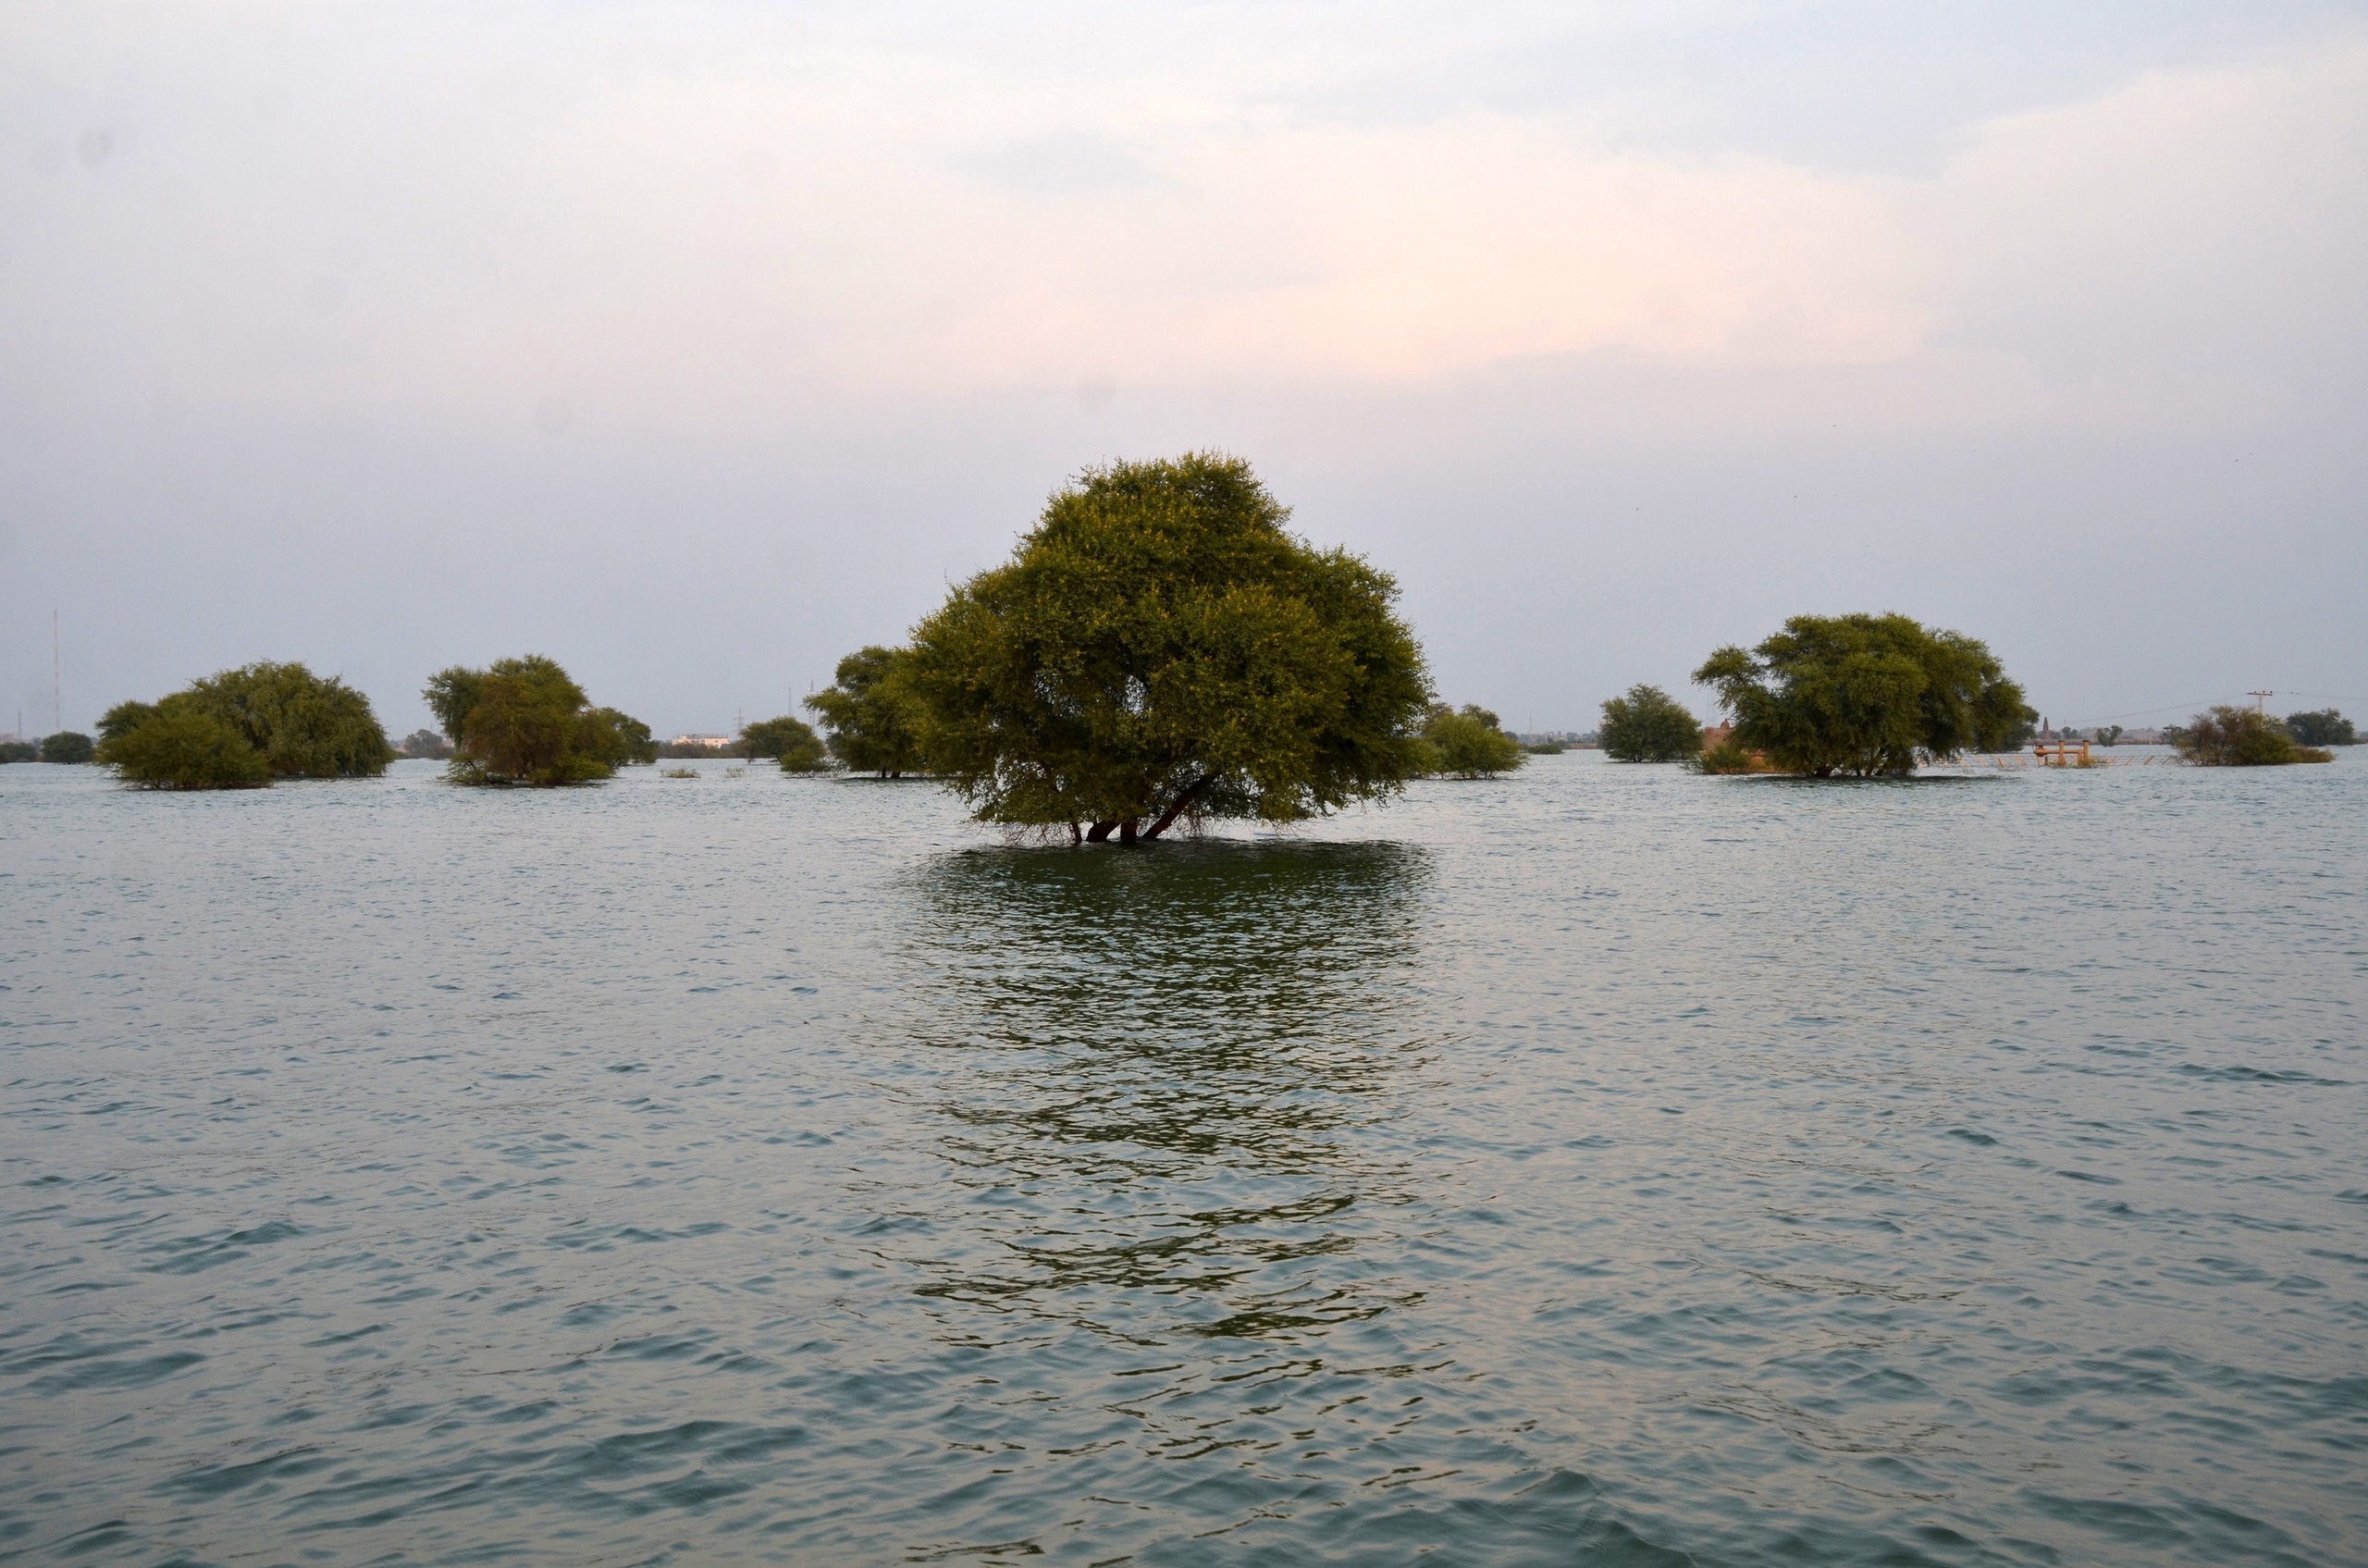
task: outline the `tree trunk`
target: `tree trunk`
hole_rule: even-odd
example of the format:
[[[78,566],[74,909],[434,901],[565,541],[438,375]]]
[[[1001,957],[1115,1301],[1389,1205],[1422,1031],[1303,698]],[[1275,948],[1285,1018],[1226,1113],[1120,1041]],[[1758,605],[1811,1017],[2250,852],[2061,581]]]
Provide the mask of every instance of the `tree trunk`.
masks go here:
[[[1083,831],[1079,822],[1071,821],[1068,825],[1070,829],[1073,845],[1082,842]]]
[[[1146,840],[1155,839],[1162,835],[1178,817],[1215,782],[1214,775],[1204,775],[1181,793],[1166,810],[1153,823],[1142,836]]]
[[[1119,834],[1122,846],[1130,846],[1136,843],[1138,835],[1136,820],[1129,820],[1120,824]]]
[[[1085,835],[1087,842],[1102,843],[1107,840],[1111,833],[1117,825],[1116,821],[1104,821],[1093,822]]]

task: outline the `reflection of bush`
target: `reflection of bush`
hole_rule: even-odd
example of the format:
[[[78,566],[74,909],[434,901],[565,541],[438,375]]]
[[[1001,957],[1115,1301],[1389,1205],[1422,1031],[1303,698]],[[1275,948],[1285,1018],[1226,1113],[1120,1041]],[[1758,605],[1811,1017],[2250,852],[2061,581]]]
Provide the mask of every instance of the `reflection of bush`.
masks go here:
[[[1046,1228],[1041,1207],[980,1220],[1004,1246],[944,1269],[928,1294],[1097,1318],[1107,1300],[1053,1301],[1079,1287],[1176,1293],[1184,1332],[1254,1334],[1371,1314],[1396,1297],[1363,1288],[1271,1289],[1261,1270],[1349,1251],[1401,1195],[1401,1177],[1345,1148],[1340,1134],[1385,1118],[1425,1047],[1412,977],[1416,897],[1428,869],[1423,852],[1397,846],[1202,844],[1141,855],[979,851],[949,858],[926,872],[918,931],[910,1033],[948,1053],[930,1105],[946,1127],[939,1150],[964,1186],[1043,1192],[1066,1217]]]

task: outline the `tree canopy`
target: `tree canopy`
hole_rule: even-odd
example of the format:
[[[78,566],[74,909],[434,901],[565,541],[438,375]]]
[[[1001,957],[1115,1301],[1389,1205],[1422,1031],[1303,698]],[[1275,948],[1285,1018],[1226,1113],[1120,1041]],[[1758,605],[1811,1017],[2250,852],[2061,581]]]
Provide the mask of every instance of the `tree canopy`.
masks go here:
[[[2346,747],[2358,744],[2358,737],[2353,722],[2344,717],[2337,710],[2331,708],[2326,710],[2297,712],[2287,716],[2284,723],[2295,740],[2305,746],[2313,747]]]
[[[590,782],[610,777],[620,765],[654,760],[657,749],[648,725],[612,708],[590,706],[584,691],[556,662],[539,654],[498,661],[484,670],[452,666],[432,677],[422,695],[456,748],[447,776],[461,784],[548,785]]]
[[[828,739],[829,754],[847,769],[891,779],[923,771],[915,697],[906,678],[912,658],[911,650],[874,645],[844,657],[835,667],[833,685],[807,698],[804,705],[818,715]]]
[[[1446,704],[1433,704],[1426,713],[1420,735],[1425,747],[1423,772],[1468,779],[1495,776],[1516,769],[1526,763],[1527,754],[1514,737],[1503,731],[1497,714],[1476,705],[1465,704],[1460,710]]]
[[[2009,679],[1985,644],[1955,632],[1929,630],[1903,614],[1794,617],[1750,651],[1733,646],[1720,649],[1696,673],[1695,680],[1714,688],[1733,719],[1733,743],[1741,750],[1758,753],[1775,770],[1820,777],[1904,775],[1922,761],[1946,761],[1969,749],[2001,749],[2030,714],[2020,685]]]
[[[1623,762],[1680,762],[1697,756],[1702,751],[1702,726],[1693,713],[1659,687],[1641,684],[1602,704],[1597,743],[1611,759]]]
[[[923,759],[988,822],[1068,826],[1075,836],[1136,842],[1198,818],[1299,819],[1398,790],[1425,764],[1418,731],[1430,693],[1419,646],[1392,611],[1393,580],[1343,549],[1318,550],[1285,529],[1289,516],[1242,461],[1213,452],[1090,470],[1053,498],[1008,562],[974,576],[916,629],[909,659],[889,680],[911,699]]]
[[[2299,744],[2288,725],[2251,709],[2223,705],[2195,716],[2187,726],[2176,730],[2175,744],[2189,760],[2203,766],[2257,766],[2333,761],[2333,752]]]
[[[149,788],[249,787],[276,778],[375,777],[396,757],[365,696],[335,677],[318,677],[301,662],[261,661],[204,677],[154,703],[120,702],[102,716],[95,760],[115,767],[124,783]]]
[[[822,744],[811,727],[793,716],[783,716],[745,725],[738,739],[739,753],[751,761],[767,757],[777,759],[783,771],[792,772],[825,772],[830,764]]]
[[[94,743],[92,737],[78,732],[62,731],[45,737],[40,743],[39,759],[45,762],[76,765],[90,763],[93,759]]]

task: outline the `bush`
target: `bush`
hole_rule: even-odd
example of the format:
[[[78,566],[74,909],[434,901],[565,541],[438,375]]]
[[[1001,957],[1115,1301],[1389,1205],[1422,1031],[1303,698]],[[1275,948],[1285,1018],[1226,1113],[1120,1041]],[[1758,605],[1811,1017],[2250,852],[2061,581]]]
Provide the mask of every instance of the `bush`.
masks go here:
[[[395,755],[365,697],[336,677],[319,678],[302,663],[261,661],[193,682],[183,697],[234,727],[264,756],[274,776],[316,778],[374,776],[383,772]]]
[[[87,764],[93,759],[94,745],[92,737],[76,732],[60,732],[43,738],[40,743],[39,759],[45,762],[73,765]]]
[[[657,749],[647,725],[611,708],[591,708],[582,688],[552,660],[537,655],[499,661],[485,669],[450,668],[432,677],[423,695],[456,747],[447,776],[457,784],[549,786],[606,779],[621,765],[656,760]]]
[[[2254,710],[2222,704],[2196,717],[2178,732],[2177,747],[2191,761],[2202,766],[2257,766],[2333,761],[2333,752],[2300,745],[2284,724]]]
[[[1733,742],[1780,770],[1819,777],[1905,775],[1921,761],[1946,761],[1969,749],[1998,750],[2031,715],[2019,685],[2008,678],[1984,644],[1955,632],[1929,630],[1906,616],[1855,614],[1837,617],[1799,616],[1748,652],[1737,646],[1720,649],[1696,673],[1695,680],[1714,687],[1734,719]]]
[[[821,741],[811,727],[793,716],[783,716],[746,725],[739,738],[739,752],[751,761],[767,757],[777,759],[783,772],[811,772],[827,771],[831,764]]]
[[[1679,762],[1694,757],[1702,751],[1702,727],[1698,720],[1667,693],[1653,685],[1636,685],[1624,695],[1603,702],[1598,745],[1611,759],[1623,762]]]
[[[397,744],[396,749],[400,756],[411,759],[444,760],[451,757],[453,748],[448,739],[436,730],[421,729],[414,732]]]
[[[39,759],[41,747],[35,743],[14,740],[0,741],[0,764],[18,762],[31,762]]]
[[[271,782],[271,771],[265,754],[253,746],[238,728],[199,704],[176,696],[151,710],[143,721],[106,741],[106,759],[123,783],[136,788],[184,790],[265,787]]]
[[[2298,712],[2288,716],[2283,722],[2297,742],[2308,747],[2347,747],[2359,744],[2354,723],[2342,716],[2338,710],[2331,708],[2324,710]]]
[[[1711,747],[1701,750],[1684,764],[1692,771],[1706,774],[1770,774],[1782,772],[1757,752],[1744,747],[1729,735]]]
[[[1441,703],[1431,708],[1420,734],[1426,748],[1425,773],[1469,779],[1490,777],[1523,766],[1527,756],[1521,745],[1502,729],[1497,714],[1469,703],[1459,710]]]

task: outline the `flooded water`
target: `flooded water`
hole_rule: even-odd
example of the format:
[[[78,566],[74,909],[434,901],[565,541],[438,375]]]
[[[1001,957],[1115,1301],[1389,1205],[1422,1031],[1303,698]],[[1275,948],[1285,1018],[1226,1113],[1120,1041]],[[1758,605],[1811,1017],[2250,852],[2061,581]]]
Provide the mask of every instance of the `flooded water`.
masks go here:
[[[2368,757],[2240,772],[2138,766],[1850,785],[1698,777],[1572,755],[1290,833],[1130,850],[1004,848],[931,787],[724,772],[553,793],[463,792],[412,762],[383,781],[181,797],[119,793],[92,769],[0,770],[0,1560],[144,1563],[2330,1563],[2368,1562]]]

